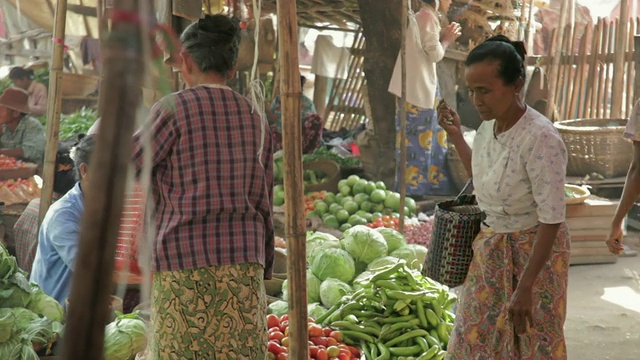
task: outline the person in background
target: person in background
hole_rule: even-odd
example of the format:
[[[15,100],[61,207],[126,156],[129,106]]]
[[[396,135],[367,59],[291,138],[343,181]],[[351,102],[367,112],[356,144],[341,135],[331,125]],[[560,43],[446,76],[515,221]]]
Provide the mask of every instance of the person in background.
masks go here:
[[[567,360],[567,352],[563,328],[566,316],[568,275],[570,254],[570,236],[565,221],[565,202],[564,187],[568,155],[563,140],[551,121],[524,103],[521,95],[525,82],[525,50],[523,42],[512,42],[504,36],[496,36],[475,47],[465,61],[465,77],[470,96],[483,121],[476,134],[472,151],[462,135],[460,116],[443,103],[439,108],[439,121],[456,147],[467,171],[472,175],[475,195],[479,206],[486,215],[484,225],[473,243],[473,258],[459,298],[455,322],[448,345],[446,359],[457,360],[479,359],[542,360]]]
[[[45,85],[35,81],[35,75],[33,70],[26,69],[22,67],[15,67],[10,70],[9,78],[15,85],[17,87],[24,90],[28,93],[28,105],[30,110],[29,113],[34,116],[39,116],[46,115],[47,107],[47,88]]]
[[[606,242],[611,253],[618,255],[630,257],[637,256],[637,251],[633,250],[623,243],[624,237],[623,227],[624,219],[631,210],[640,195],[640,99],[635,104],[630,116],[627,126],[623,134],[624,138],[632,142],[633,146],[633,159],[628,171],[622,195],[615,214],[612,220],[610,235]]]
[[[17,88],[7,88],[0,98],[0,124],[2,125],[0,129],[1,134],[0,139],[0,154],[36,164],[42,166],[46,141],[44,128],[41,122],[29,115],[28,96],[25,91]]]
[[[301,94],[300,104],[301,108],[302,136],[302,142],[303,154],[308,154],[319,148],[322,142],[323,124],[322,118],[316,112],[315,106],[312,100],[305,95]],[[282,150],[282,120],[281,95],[279,94],[274,97],[270,109],[266,110],[273,136],[273,152]],[[301,89],[303,89],[306,82],[306,78],[300,75]]]
[[[17,261],[20,268],[29,273],[31,270],[36,253],[38,242],[38,229],[40,202],[40,198],[36,198],[30,202],[14,225],[14,235]],[[56,159],[56,171],[54,176],[53,195],[53,203],[73,188],[76,183],[75,175],[73,172],[73,161],[70,157],[69,153],[69,149],[59,146]]]
[[[83,188],[87,188],[90,177],[90,166],[89,162],[94,148],[94,136],[86,136],[71,150],[71,158],[73,159],[77,182],[73,188],[51,206],[47,212],[40,228],[38,240],[38,246],[29,281],[39,284],[43,291],[55,299],[64,307],[71,290],[71,282],[78,250],[81,221],[84,212],[83,193]]]
[[[402,166],[406,166],[406,190],[408,196],[421,197],[431,195],[447,195],[451,193],[452,183],[449,178],[446,164],[448,145],[446,132],[439,127],[435,107],[439,95],[436,63],[440,62],[444,57],[446,49],[461,35],[461,27],[455,22],[441,30],[438,11],[446,13],[452,0],[422,0],[422,6],[419,12],[410,16],[409,25],[406,31],[406,104],[400,104],[402,89],[401,75],[402,59],[398,56],[389,86],[389,91],[398,97],[396,104],[397,113],[396,120],[396,130],[400,135],[401,108],[405,106],[407,117],[406,126],[407,164],[402,164],[398,161],[396,167],[397,171],[396,184],[401,184],[398,177]],[[400,158],[401,147],[398,139],[396,149],[397,159]]]
[[[271,276],[274,257],[273,196],[273,159],[270,129],[266,119],[262,119],[248,99],[225,85],[234,76],[240,40],[240,29],[236,20],[222,15],[207,15],[186,28],[181,36],[182,51],[172,55],[171,64],[179,68],[188,88],[166,96],[154,105],[150,112],[151,130],[152,172],[151,185],[155,206],[156,240],[153,246],[151,320],[154,330],[151,350],[153,359],[213,359],[220,356],[235,359],[265,359],[267,354],[266,299],[264,279]],[[145,166],[144,136],[141,129],[134,137],[133,161],[139,174]]]

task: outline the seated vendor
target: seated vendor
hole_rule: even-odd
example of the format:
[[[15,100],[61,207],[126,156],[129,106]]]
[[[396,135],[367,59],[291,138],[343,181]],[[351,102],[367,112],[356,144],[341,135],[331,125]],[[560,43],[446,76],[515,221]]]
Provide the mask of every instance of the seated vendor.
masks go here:
[[[12,157],[42,166],[44,154],[45,142],[45,130],[42,124],[36,119],[29,115],[28,94],[23,90],[15,88],[8,88],[0,97],[0,154]]]
[[[9,74],[9,79],[19,88],[26,91],[28,94],[29,113],[34,116],[41,116],[46,115],[47,105],[47,87],[43,84],[35,81],[35,75],[33,70],[22,68],[24,67],[13,67]]]
[[[40,202],[40,198],[36,198],[31,201],[21,215],[15,224],[13,229],[15,243],[16,255],[19,267],[28,273],[32,272],[31,271],[38,244],[38,229]],[[73,167],[73,162],[69,154],[69,149],[59,145],[56,161],[56,171],[54,177],[53,192],[53,200],[54,202],[64,195],[75,186],[76,182]]]
[[[315,106],[312,100],[303,94],[301,94],[300,104],[301,108],[302,136],[302,146],[304,155],[310,153],[320,147],[322,141],[323,123],[322,119],[316,112]],[[281,96],[277,94],[273,100],[270,109],[267,109],[267,116],[272,129],[273,139],[273,152],[282,150],[282,129]],[[300,76],[301,88],[303,88],[306,80],[305,76]]]
[[[84,212],[83,195],[83,188],[86,188],[89,180],[89,162],[94,146],[94,136],[85,136],[71,152],[71,156],[74,162],[78,183],[65,195],[53,204],[48,210],[40,228],[37,250],[30,277],[30,281],[40,284],[43,291],[57,300],[64,307],[71,290],[71,283],[74,266],[79,246],[79,239],[82,216]]]

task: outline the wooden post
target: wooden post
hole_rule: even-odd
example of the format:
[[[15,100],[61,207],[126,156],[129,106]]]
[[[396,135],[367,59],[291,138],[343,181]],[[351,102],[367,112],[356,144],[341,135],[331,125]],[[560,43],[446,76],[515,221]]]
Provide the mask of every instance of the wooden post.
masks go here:
[[[624,82],[626,46],[628,41],[626,37],[628,32],[629,12],[629,0],[621,0],[620,7],[621,11],[616,32],[616,41],[614,55],[613,79],[611,99],[611,118],[620,118],[622,115],[623,92],[625,87]]]
[[[327,103],[326,96],[327,89],[328,83],[328,78],[324,76],[316,74],[314,82],[314,97],[313,101],[316,109],[316,114],[324,114]]]
[[[289,317],[291,345],[289,355],[289,359],[305,359],[309,358],[308,347],[306,273],[306,223],[303,198],[304,196],[302,158],[302,128],[300,120],[300,104],[301,92],[298,55],[296,2],[288,0],[277,0],[279,61],[282,113],[283,145],[285,172],[284,180],[286,212],[285,235],[288,250],[287,267],[289,286]]]
[[[113,11],[122,13],[121,21],[114,21],[105,43],[104,65],[110,75],[103,80],[100,96],[106,98],[101,125],[91,160],[91,180],[84,194],[85,212],[83,217],[77,258],[73,278],[68,319],[65,330],[63,358],[69,360],[102,359],[103,353],[105,325],[108,319],[108,306],[113,288],[113,275],[115,250],[123,204],[127,171],[131,161],[134,121],[140,101],[140,89],[145,68],[142,56],[142,44],[141,23],[135,20],[138,13],[143,21],[149,21],[148,13],[140,14],[141,2],[146,1],[145,9],[153,9],[152,0],[115,0]]]
[[[553,121],[554,114],[556,107],[556,101],[558,77],[556,75],[558,71],[562,54],[562,46],[557,46],[554,53],[552,54],[552,62],[548,76],[550,82],[549,87],[549,97],[546,117]],[[561,5],[560,12],[560,17],[553,41],[555,43],[559,43],[563,41],[564,37],[564,33],[566,26],[568,9],[571,1],[576,1],[574,0],[564,0]]]
[[[635,73],[636,75],[634,79],[634,94],[636,97],[640,96],[640,35],[634,35],[634,49],[638,50],[633,53]]]
[[[62,102],[61,86],[63,75],[63,66],[64,44],[66,24],[67,0],[59,0],[56,3],[53,37],[53,49],[48,92],[48,99],[46,129],[46,142],[42,177],[44,181],[41,195],[41,199],[39,211],[39,223],[40,225],[52,202],[54,180],[56,168],[56,160],[58,148],[60,117]]]
[[[401,73],[400,126],[399,140],[400,152],[399,167],[400,169],[398,177],[400,198],[399,220],[399,232],[404,234],[404,226],[406,195],[406,164],[407,160],[406,145],[406,122],[407,118],[406,107],[406,34],[408,23],[408,9],[410,5],[409,0],[402,0],[401,22],[402,24],[402,35],[400,55],[401,59]]]

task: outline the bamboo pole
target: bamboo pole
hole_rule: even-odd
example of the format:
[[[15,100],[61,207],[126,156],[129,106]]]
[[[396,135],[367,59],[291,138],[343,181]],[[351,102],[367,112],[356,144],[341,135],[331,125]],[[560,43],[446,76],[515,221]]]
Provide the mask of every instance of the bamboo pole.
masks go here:
[[[306,223],[303,199],[304,195],[303,184],[302,153],[302,128],[300,120],[300,102],[301,92],[299,76],[299,64],[298,55],[296,1],[277,0],[279,56],[281,73],[280,82],[282,109],[283,148],[285,169],[284,184],[286,189],[285,196],[285,201],[287,205],[285,231],[288,252],[287,261],[287,267],[290,293],[289,300],[290,348],[289,359],[305,359],[309,358],[308,345],[307,312],[306,268]]]
[[[553,120],[555,108],[556,108],[556,96],[557,94],[556,89],[558,81],[558,76],[556,75],[559,71],[560,59],[562,55],[563,46],[557,46],[554,53],[552,55],[551,71],[549,73],[549,78],[550,82],[549,89],[549,98],[547,112],[547,117]],[[561,2],[559,25],[557,28],[553,42],[560,43],[564,38],[564,33],[567,21],[567,16],[570,0],[565,0]]]
[[[533,37],[535,33],[535,30],[532,31],[533,21],[533,17],[535,5],[534,4],[534,0],[530,0],[529,3],[529,10],[528,14],[527,27],[525,31],[526,36],[525,37],[525,41],[527,44],[527,52],[533,54]]]
[[[121,21],[113,21],[112,29],[105,42],[104,65],[110,75],[101,84],[100,96],[107,99],[102,115],[103,121],[97,136],[96,147],[91,159],[91,180],[84,194],[85,211],[80,234],[79,249],[74,271],[68,321],[66,325],[63,349],[63,359],[70,360],[102,359],[105,325],[108,319],[108,306],[113,285],[114,256],[124,199],[126,176],[130,164],[135,116],[141,99],[138,90],[141,86],[145,68],[145,63],[142,57],[142,23],[135,20],[144,1],[148,2],[144,9],[153,9],[152,0],[116,0],[112,12],[123,14]],[[146,12],[140,19],[148,19]]]
[[[53,37],[53,48],[48,91],[48,99],[46,129],[46,142],[42,177],[44,181],[41,195],[41,199],[39,211],[39,220],[38,224],[41,224],[44,217],[52,202],[54,180],[56,168],[56,160],[58,148],[59,135],[60,117],[62,102],[61,86],[63,79],[63,66],[64,44],[66,25],[67,0],[58,0],[56,3]]]
[[[629,0],[621,0],[621,13],[616,30],[616,42],[614,56],[613,77],[611,107],[611,118],[620,118],[622,115],[622,105],[624,86],[624,80],[625,66],[624,66],[627,42],[628,23],[629,21]]]
[[[594,32],[590,55],[589,56],[589,68],[586,86],[585,113],[584,117],[593,117],[595,112],[594,108],[596,101],[596,97],[597,92],[596,87],[598,76],[598,61],[597,59],[602,40],[602,34],[604,26],[604,20],[600,17],[596,24]]]
[[[406,34],[408,23],[408,10],[410,5],[409,0],[402,0],[402,23],[401,60],[401,73],[400,126],[399,142],[400,150],[399,183],[400,202],[399,217],[399,229],[400,233],[404,233],[405,218],[406,186],[406,164],[407,160],[406,141],[406,124],[407,120],[406,103]]]
[[[593,25],[592,23],[588,23],[581,41],[581,46],[579,52],[578,68],[577,72],[579,77],[578,78],[577,88],[572,96],[571,108],[577,118],[582,118],[584,115],[584,106],[586,102],[587,94],[587,90],[585,86],[587,74],[587,65],[589,46],[591,44],[594,31]]]

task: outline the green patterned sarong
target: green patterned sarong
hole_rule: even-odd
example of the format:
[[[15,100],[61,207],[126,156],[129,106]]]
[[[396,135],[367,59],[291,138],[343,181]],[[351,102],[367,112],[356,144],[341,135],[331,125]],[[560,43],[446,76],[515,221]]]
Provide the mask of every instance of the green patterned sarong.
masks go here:
[[[229,360],[242,359],[261,360],[266,359],[268,337],[267,333],[266,316],[267,303],[263,280],[264,270],[262,266],[257,264],[240,264],[236,265],[216,266],[191,270],[158,272],[154,274],[151,313],[151,320],[154,333],[151,348],[152,359]]]

